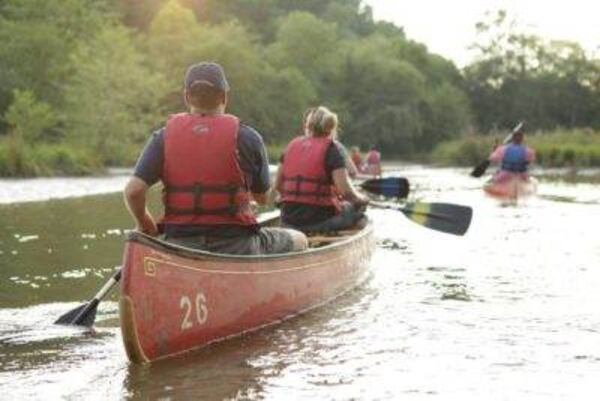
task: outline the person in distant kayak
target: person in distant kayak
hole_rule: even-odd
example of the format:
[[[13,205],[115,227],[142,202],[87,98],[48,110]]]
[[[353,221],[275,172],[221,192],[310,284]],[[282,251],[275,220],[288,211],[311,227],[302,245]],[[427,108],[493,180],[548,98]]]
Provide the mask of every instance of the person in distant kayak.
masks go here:
[[[513,132],[508,143],[498,146],[489,157],[489,161],[493,163],[497,163],[501,166],[498,172],[500,179],[502,174],[519,174],[526,175],[530,164],[535,161],[535,152],[529,147],[523,144],[524,138],[524,131],[523,126],[521,123]]]
[[[163,194],[164,214],[161,223],[166,240],[188,247],[229,254],[262,254],[281,253],[307,249],[306,235],[298,231],[280,228],[262,228],[258,225],[252,203],[265,204],[270,184],[267,154],[262,138],[252,127],[241,123],[237,117],[226,113],[229,87],[222,67],[215,63],[202,62],[189,67],[184,78],[184,100],[190,112],[171,115],[164,127],[153,134],[138,160],[133,174],[124,191],[126,205],[135,221],[137,230],[151,236],[159,235],[158,225],[146,207],[146,195],[149,187],[160,181],[164,184]]]
[[[281,197],[281,215],[282,223],[306,232],[340,230],[365,223],[364,210],[370,199],[357,192],[350,181],[348,171],[348,156],[340,142],[336,140],[338,122],[337,115],[321,105],[311,113],[307,125],[307,135],[297,137],[290,142],[286,148],[278,170],[275,187]]]
[[[355,168],[356,168],[357,172],[362,172],[363,165],[363,161],[359,146],[352,146],[351,149],[350,156]]]
[[[380,176],[382,171],[381,168],[381,155],[376,146],[372,146],[367,154],[365,158],[365,162],[364,173],[375,176]]]

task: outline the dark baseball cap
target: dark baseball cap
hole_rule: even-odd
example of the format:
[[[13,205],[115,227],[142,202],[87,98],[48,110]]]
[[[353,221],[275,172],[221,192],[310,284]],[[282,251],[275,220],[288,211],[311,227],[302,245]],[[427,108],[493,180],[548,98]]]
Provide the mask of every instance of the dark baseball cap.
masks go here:
[[[190,66],[185,75],[184,83],[185,89],[190,89],[191,85],[196,81],[205,81],[217,88],[225,92],[229,91],[229,85],[226,79],[223,68],[218,64],[213,62],[202,62]]]

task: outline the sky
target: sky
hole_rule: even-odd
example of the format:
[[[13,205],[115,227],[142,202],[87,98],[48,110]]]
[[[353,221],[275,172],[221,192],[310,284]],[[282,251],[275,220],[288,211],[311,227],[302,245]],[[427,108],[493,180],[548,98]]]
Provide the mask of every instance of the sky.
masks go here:
[[[364,0],[364,3],[372,6],[375,20],[386,20],[403,27],[408,38],[425,44],[431,52],[439,54],[454,61],[459,67],[463,67],[473,59],[473,54],[467,47],[476,41],[475,22],[485,20],[485,11],[507,10],[509,17],[516,18],[518,23],[526,32],[535,34],[546,39],[576,41],[591,55],[600,58],[600,2],[596,0],[416,0],[409,1],[401,0]]]

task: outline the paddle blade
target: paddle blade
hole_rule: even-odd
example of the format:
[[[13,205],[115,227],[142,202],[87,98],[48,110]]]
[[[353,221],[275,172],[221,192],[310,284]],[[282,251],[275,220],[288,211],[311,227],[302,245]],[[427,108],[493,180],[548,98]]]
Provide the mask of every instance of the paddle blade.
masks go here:
[[[399,209],[404,213],[406,217],[416,223],[441,232],[457,235],[464,235],[470,226],[473,212],[471,207],[453,204],[441,203],[431,203],[417,202],[408,204],[404,207]]]
[[[360,184],[361,189],[373,194],[381,195],[385,197],[406,198],[408,195],[410,187],[407,179],[402,177],[387,177],[385,178],[368,180]]]
[[[93,300],[78,307],[70,311],[58,318],[55,322],[55,324],[71,325],[75,325],[89,327],[93,326],[95,320],[97,308],[99,303],[97,299],[93,299]]]
[[[473,177],[479,178],[480,177],[485,173],[490,164],[490,161],[486,159],[475,167],[470,174]]]

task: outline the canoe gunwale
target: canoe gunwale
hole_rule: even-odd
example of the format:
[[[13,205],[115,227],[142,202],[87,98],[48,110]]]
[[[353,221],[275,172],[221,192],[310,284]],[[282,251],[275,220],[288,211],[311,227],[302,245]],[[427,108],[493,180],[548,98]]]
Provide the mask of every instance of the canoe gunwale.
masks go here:
[[[127,235],[126,242],[136,242],[164,252],[185,258],[197,260],[211,260],[250,262],[266,260],[289,259],[302,258],[307,256],[334,250],[340,247],[344,247],[349,243],[357,240],[362,237],[369,235],[373,230],[373,226],[370,220],[366,227],[352,235],[349,235],[345,238],[327,245],[302,251],[277,254],[263,255],[236,255],[217,253],[185,247],[154,237],[149,236],[140,232],[132,231]]]

